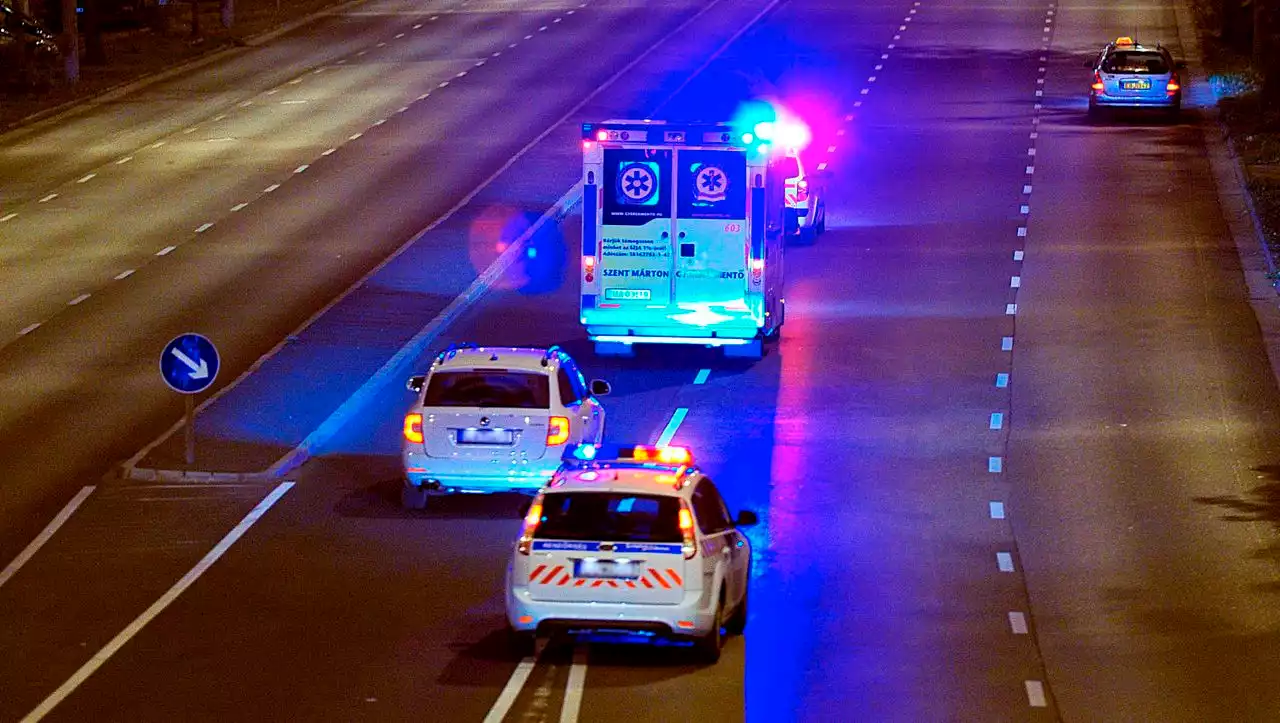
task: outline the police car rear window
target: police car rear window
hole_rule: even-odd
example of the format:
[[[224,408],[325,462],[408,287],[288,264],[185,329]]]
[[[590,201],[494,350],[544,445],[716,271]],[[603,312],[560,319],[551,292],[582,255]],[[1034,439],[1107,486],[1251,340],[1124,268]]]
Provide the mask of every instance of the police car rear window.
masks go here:
[[[1148,51],[1117,51],[1110,54],[1104,63],[1103,70],[1109,73],[1144,74],[1167,74],[1171,69],[1161,53]]]
[[[648,542],[677,543],[683,541],[679,526],[679,500],[673,497],[601,492],[546,493],[543,500],[543,520],[537,527],[534,534],[535,539],[584,540],[619,542]]]
[[[550,405],[549,378],[546,374],[505,370],[481,370],[437,372],[430,377],[423,404],[427,407],[492,407],[538,409],[548,409]]]

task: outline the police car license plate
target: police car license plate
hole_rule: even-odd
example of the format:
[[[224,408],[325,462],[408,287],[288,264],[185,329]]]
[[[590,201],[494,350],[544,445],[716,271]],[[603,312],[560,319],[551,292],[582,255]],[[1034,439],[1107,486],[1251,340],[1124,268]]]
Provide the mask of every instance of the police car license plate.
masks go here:
[[[575,577],[584,578],[636,578],[640,576],[640,565],[638,561],[625,561],[594,559],[579,559],[575,563]]]
[[[504,429],[472,428],[466,428],[457,430],[457,443],[464,444],[513,445],[513,431]]]
[[[605,288],[605,298],[608,300],[648,300],[652,297],[650,289]]]
[[[1121,85],[1122,89],[1129,90],[1143,90],[1150,89],[1151,85],[1150,80],[1142,80],[1137,79],[1133,80],[1122,80]]]

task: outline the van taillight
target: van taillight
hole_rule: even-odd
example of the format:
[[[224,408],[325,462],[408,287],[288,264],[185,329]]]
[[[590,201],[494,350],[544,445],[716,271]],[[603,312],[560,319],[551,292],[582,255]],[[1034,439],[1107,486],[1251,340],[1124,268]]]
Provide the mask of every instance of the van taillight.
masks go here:
[[[1100,72],[1095,71],[1094,78],[1091,89],[1096,92],[1101,92],[1104,90],[1104,86],[1102,78]]]
[[[542,519],[543,503],[543,495],[537,495],[524,519],[521,534],[518,543],[518,551],[522,554],[529,555],[533,536]]]
[[[551,416],[548,421],[546,436],[546,446],[557,446],[568,442],[570,425],[568,417],[556,416]]]
[[[423,416],[419,413],[410,413],[405,416],[403,432],[405,440],[412,443],[422,443],[424,440],[423,427]]]
[[[679,525],[682,536],[682,551],[685,559],[691,559],[695,556],[697,551],[693,519],[691,511],[682,499],[678,517]]]

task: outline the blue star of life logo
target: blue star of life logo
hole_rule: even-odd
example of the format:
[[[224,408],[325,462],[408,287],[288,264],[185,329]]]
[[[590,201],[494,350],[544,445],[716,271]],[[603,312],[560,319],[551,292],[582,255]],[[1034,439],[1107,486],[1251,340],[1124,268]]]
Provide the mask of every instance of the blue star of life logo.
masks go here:
[[[713,166],[706,166],[698,171],[695,178],[696,189],[695,193],[698,200],[713,202],[725,200],[728,183],[728,178],[720,168]]]
[[[624,203],[639,205],[647,205],[655,196],[657,184],[654,170],[646,163],[633,163],[623,167],[620,171],[618,179],[618,189],[620,193],[620,200]]]

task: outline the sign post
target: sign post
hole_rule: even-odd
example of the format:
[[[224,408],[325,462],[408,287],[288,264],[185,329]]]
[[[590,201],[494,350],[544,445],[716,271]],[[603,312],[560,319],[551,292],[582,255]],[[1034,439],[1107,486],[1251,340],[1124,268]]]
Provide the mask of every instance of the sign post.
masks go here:
[[[216,377],[220,364],[218,354],[212,342],[200,334],[186,333],[176,337],[165,346],[160,359],[160,370],[164,381],[169,387],[186,396],[184,421],[185,431],[185,461],[188,466],[194,465],[195,459],[194,415],[194,395],[208,388]]]

